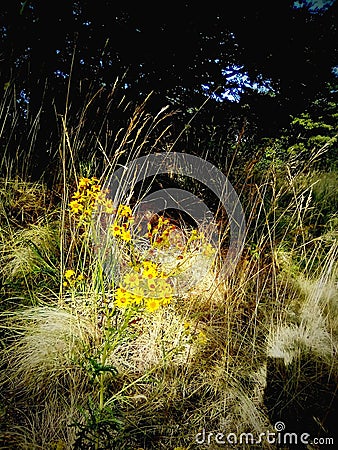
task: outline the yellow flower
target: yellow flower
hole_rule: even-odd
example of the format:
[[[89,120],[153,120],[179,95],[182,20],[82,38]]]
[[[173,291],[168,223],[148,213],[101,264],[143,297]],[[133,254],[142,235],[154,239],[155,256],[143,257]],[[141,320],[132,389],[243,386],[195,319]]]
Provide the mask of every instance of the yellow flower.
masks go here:
[[[87,217],[91,215],[92,214],[92,210],[89,208],[87,208],[83,211],[83,215]]]
[[[133,304],[137,306],[141,305],[142,301],[143,301],[143,297],[141,296],[134,296],[132,293],[130,300],[131,304]]]
[[[147,261],[143,261],[142,266],[143,266],[142,277],[148,279],[155,279],[153,278],[159,277],[159,275],[156,264],[151,261],[145,260]]]
[[[126,230],[122,228],[120,234],[121,239],[125,241],[126,242],[130,242],[131,238],[131,234],[129,230]]]
[[[172,299],[172,297],[171,296],[167,298],[165,297],[160,298],[160,303],[164,306],[165,306],[169,305]]]
[[[104,198],[102,197],[101,192],[91,192],[90,195],[90,201],[92,205],[96,205],[94,206],[96,207],[104,202]]]
[[[153,262],[148,260],[144,260],[142,263],[143,268],[146,269],[152,269],[156,270],[157,268],[156,264]]]
[[[107,199],[105,202],[104,206],[105,210],[106,213],[111,214],[114,212],[113,203],[111,199]]]
[[[99,192],[101,190],[101,186],[97,184],[93,185],[92,186],[92,191],[95,192]]]
[[[140,305],[142,303],[143,297],[144,296],[138,296],[134,295],[133,297],[133,301],[136,305]]]
[[[71,200],[70,204],[69,204],[72,211],[72,212],[77,213],[82,210],[83,210],[83,205],[76,200],[72,201]]]
[[[139,284],[139,278],[137,273],[133,272],[132,273],[128,273],[124,276],[123,280],[126,285],[133,286],[138,286]]]
[[[85,277],[83,276],[85,275],[82,274],[78,275],[77,280],[79,281],[83,281]]]
[[[78,191],[76,192],[72,195],[72,198],[76,199],[80,199],[82,196],[82,194]]]
[[[132,215],[132,213],[131,208],[127,205],[121,205],[123,204],[119,205],[117,213],[117,216],[124,217],[128,217]]]
[[[115,222],[114,222],[110,229],[111,229],[112,234],[116,237],[121,235],[122,228]]]
[[[207,341],[207,337],[205,333],[202,331],[200,331],[197,336],[197,342],[202,345],[205,345]]]
[[[191,323],[189,322],[185,322],[184,325],[185,334],[190,334],[191,332]]]
[[[148,280],[148,289],[151,291],[155,291],[157,287],[156,282],[153,280]]]
[[[194,229],[191,231],[190,238],[191,239],[198,239],[198,230]]]
[[[128,307],[131,303],[132,298],[130,293],[128,292],[123,288],[119,288],[116,290],[115,297],[115,305],[120,308],[124,308]]]
[[[142,273],[143,278],[150,280],[156,278],[157,276],[157,271],[152,269],[148,269],[146,270],[144,269]]]
[[[120,297],[115,300],[115,306],[122,309],[127,308],[130,304],[130,298],[128,297]]]
[[[170,293],[165,293],[164,296],[161,297],[161,300],[163,304],[169,304],[171,301],[173,297],[172,296]]]
[[[128,230],[130,228],[130,224],[129,219],[128,221],[122,224],[123,229]]]
[[[159,299],[155,298],[150,298],[146,299],[146,307],[149,312],[153,312],[157,310],[160,306],[161,305]]]
[[[98,197],[98,193],[97,192],[93,192],[93,191],[88,190],[85,192],[87,199],[92,201],[96,199]]]
[[[88,178],[82,177],[79,182],[79,187],[84,188],[88,187],[91,182],[92,181]]]
[[[69,280],[75,275],[75,271],[71,269],[67,269],[69,270],[66,270],[65,274],[65,278],[68,280]]]

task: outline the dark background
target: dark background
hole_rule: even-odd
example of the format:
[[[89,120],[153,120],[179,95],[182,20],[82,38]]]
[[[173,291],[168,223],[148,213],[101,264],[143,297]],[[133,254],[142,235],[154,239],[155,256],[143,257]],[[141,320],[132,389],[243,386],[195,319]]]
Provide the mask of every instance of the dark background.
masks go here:
[[[62,117],[67,113],[67,127],[75,129],[85,106],[95,94],[95,99],[86,114],[87,133],[98,137],[104,127],[109,128],[111,139],[104,142],[107,149],[112,148],[115,133],[126,124],[131,110],[152,93],[146,110],[155,115],[165,105],[180,112],[170,119],[173,140],[189,122],[189,131],[175,148],[199,154],[210,146],[209,157],[217,163],[216,146],[230,147],[240,140],[247,143],[246,157],[253,157],[253,149],[264,138],[275,138],[293,117],[305,111],[317,100],[332,101],[337,92],[334,68],[337,64],[337,1],[303,2],[262,0],[249,2],[209,2],[204,5],[193,2],[145,3],[116,2],[100,0],[65,1],[52,2],[33,0],[7,1],[1,6],[0,19],[1,59],[0,86],[5,95],[15,95],[7,114],[15,114],[15,132],[12,120],[7,120],[8,131],[2,133],[0,143],[7,154],[29,155],[31,163],[31,176],[36,178],[53,169],[53,161],[57,158]],[[84,158],[92,151],[88,140],[79,157]],[[116,108],[122,98],[129,108]],[[255,83],[266,89],[257,89]],[[209,94],[211,100],[204,104]]]

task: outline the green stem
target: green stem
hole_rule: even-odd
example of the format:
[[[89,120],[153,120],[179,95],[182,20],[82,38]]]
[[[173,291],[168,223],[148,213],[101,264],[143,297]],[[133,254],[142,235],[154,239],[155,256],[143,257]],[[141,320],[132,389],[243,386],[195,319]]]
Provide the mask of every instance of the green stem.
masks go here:
[[[102,410],[104,406],[104,398],[105,390],[104,383],[105,373],[103,372],[101,372],[100,377],[100,381],[99,400],[99,409]],[[107,356],[107,348],[106,341],[105,343],[102,354],[101,362],[102,366],[104,366],[106,362]]]

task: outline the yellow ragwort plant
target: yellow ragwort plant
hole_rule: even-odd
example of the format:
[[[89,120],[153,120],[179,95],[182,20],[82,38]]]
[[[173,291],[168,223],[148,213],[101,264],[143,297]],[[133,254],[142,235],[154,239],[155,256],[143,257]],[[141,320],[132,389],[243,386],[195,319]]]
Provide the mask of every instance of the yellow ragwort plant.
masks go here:
[[[143,308],[147,311],[153,312],[170,303],[173,297],[174,291],[171,279],[185,269],[187,260],[197,253],[210,257],[215,253],[214,247],[206,241],[204,234],[194,229],[189,233],[184,233],[166,217],[158,216],[155,223],[149,222],[147,226],[147,231],[143,238],[147,240],[146,251],[138,249],[133,233],[133,228],[135,220],[129,205],[121,204],[115,209],[112,200],[108,197],[109,191],[103,190],[99,179],[95,177],[81,177],[78,182],[78,187],[69,204],[71,215],[77,222],[79,227],[83,226],[87,230],[92,221],[93,215],[100,207],[100,211],[113,216],[113,220],[108,232],[116,241],[124,260],[128,262],[129,271],[125,269],[118,286],[114,286],[113,301],[109,303],[110,308],[125,309],[131,307]],[[70,288],[76,286],[79,281],[83,281],[84,277],[83,273],[77,275],[73,269],[67,269],[64,275],[64,286]],[[166,253],[174,255],[174,265],[168,266],[160,256]]]
[[[172,298],[173,290],[167,275],[160,271],[159,265],[147,258],[141,257],[132,238],[132,227],[134,223],[134,219],[131,209],[128,205],[119,205],[114,221],[110,228],[111,235],[118,240],[120,245],[124,246],[128,257],[130,270],[124,274],[121,282],[115,291],[115,306],[123,309],[132,306],[143,307],[150,312],[154,312],[162,306],[168,305]],[[153,238],[154,234],[148,233],[151,244],[155,247],[156,242]]]
[[[72,200],[69,204],[71,213],[75,216],[80,223],[91,221],[93,212],[98,209],[99,206],[103,206],[106,213],[113,213],[113,204],[112,200],[107,198],[108,191],[102,190],[99,179],[95,177],[89,178],[81,177],[78,183],[78,189],[72,196]]]
[[[69,209],[72,218],[76,224],[76,229],[81,235],[86,236],[89,229],[92,223],[93,214],[100,208],[107,214],[111,214],[114,212],[112,200],[107,197],[108,191],[102,189],[99,178],[93,177],[89,178],[85,177],[81,177],[78,182],[77,189],[73,194],[69,203]],[[85,280],[85,276],[82,269],[78,275],[77,275],[75,270],[69,268],[64,273],[64,278],[63,287],[68,289],[77,287],[79,283]],[[82,242],[82,250],[85,246],[85,242]],[[85,256],[81,255],[83,258],[85,261]]]
[[[122,259],[128,263],[124,266],[130,268],[123,271],[122,278],[115,292],[115,305],[119,308],[126,308],[135,305],[144,307],[147,311],[152,312],[170,303],[174,295],[174,291],[171,278],[187,268],[183,265],[197,253],[210,257],[214,255],[215,249],[211,244],[206,242],[204,234],[193,229],[190,233],[185,234],[167,218],[159,216],[155,223],[147,222],[147,231],[143,238],[143,245],[141,250],[137,244],[137,240],[133,235],[133,226],[135,221],[131,209],[128,205],[119,205],[114,221],[110,228],[111,235],[117,240],[119,246],[122,250]],[[162,257],[167,254],[174,258],[174,264],[167,265]]]

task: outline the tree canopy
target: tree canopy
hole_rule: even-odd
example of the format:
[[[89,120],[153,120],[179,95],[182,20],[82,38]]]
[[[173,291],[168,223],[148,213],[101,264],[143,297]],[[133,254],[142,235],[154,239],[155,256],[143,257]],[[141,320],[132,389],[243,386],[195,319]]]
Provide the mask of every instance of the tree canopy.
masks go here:
[[[277,1],[264,0],[253,2],[209,2],[204,7],[196,2],[171,2],[167,4],[122,3],[105,0],[86,0],[50,2],[35,0],[5,2],[0,13],[1,65],[0,83],[6,89],[10,83],[15,83],[18,100],[24,107],[28,105],[31,117],[39,113],[48,128],[52,115],[64,113],[66,98],[76,107],[89,89],[103,88],[108,95],[117,78],[122,80],[123,95],[136,104],[153,91],[153,108],[160,108],[169,103],[185,113],[193,108],[198,108],[208,96],[212,99],[205,108],[205,116],[201,115],[201,120],[212,116],[217,124],[228,126],[230,117],[243,117],[256,125],[255,132],[260,136],[272,135],[288,122],[290,115],[299,114],[321,95],[328,83],[335,83],[334,67],[337,63],[337,3],[328,0],[315,8],[314,2]],[[68,82],[71,77],[71,91],[67,97]],[[108,98],[102,95],[102,106]]]

